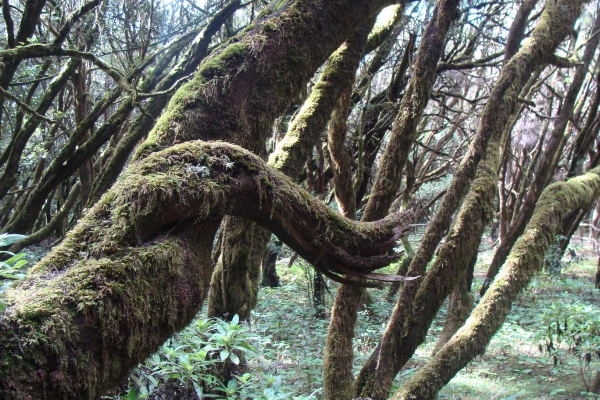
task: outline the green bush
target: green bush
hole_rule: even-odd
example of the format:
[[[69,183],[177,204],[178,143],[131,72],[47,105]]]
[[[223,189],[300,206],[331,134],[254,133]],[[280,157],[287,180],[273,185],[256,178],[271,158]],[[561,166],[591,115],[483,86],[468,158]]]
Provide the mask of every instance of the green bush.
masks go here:
[[[543,327],[537,332],[536,337],[540,351],[548,353],[553,359],[556,365],[562,352],[570,352],[576,355],[579,360],[579,373],[586,390],[590,391],[596,365],[600,359],[600,309],[592,305],[579,302],[572,303],[554,303],[549,306],[542,315]]]
[[[25,275],[21,269],[29,262],[25,258],[26,254],[24,253],[15,254],[8,251],[0,251],[0,293],[4,292],[15,280],[19,280]],[[13,244],[26,236],[14,234],[0,234],[0,248],[5,248]],[[0,299],[0,312],[6,311],[6,306],[2,299]]]
[[[219,375],[220,366],[225,363],[240,365],[248,358],[257,358],[258,356],[249,341],[256,339],[256,335],[249,331],[247,327],[239,323],[239,318],[236,314],[231,322],[215,319],[198,319],[185,329],[168,340],[162,348],[131,374],[128,388],[124,391],[127,399],[159,399],[167,397],[186,398],[255,399],[277,400],[291,397],[291,393],[282,392],[280,385],[281,377],[256,372],[243,374],[225,382]]]

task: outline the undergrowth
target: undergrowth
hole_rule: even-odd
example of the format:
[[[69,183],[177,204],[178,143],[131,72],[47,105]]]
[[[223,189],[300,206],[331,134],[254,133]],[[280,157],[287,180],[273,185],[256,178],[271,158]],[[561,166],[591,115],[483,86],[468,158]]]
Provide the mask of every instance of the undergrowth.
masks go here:
[[[199,318],[190,326],[167,342],[161,350],[137,368],[113,399],[195,399],[200,398],[245,399],[321,399],[322,361],[328,325],[329,314],[315,313],[310,287],[311,275],[305,265],[298,261],[289,269],[286,262],[277,265],[282,287],[260,289],[258,305],[248,323],[239,323],[236,318],[230,323]],[[528,289],[515,301],[507,321],[491,341],[485,355],[474,360],[439,393],[439,399],[600,399],[589,391],[595,373],[600,370],[600,300],[592,282],[597,263],[596,256],[579,257],[586,252],[577,249],[578,257],[571,262],[557,262],[533,280]],[[386,300],[388,287],[370,290],[371,300],[360,312],[354,343],[355,373],[359,370],[378,343],[394,304]],[[393,391],[429,360],[443,325],[446,311],[444,306],[431,327],[427,342],[419,347],[415,355],[396,378]],[[476,268],[473,292],[477,294],[494,251],[488,251],[480,254]],[[222,362],[239,364],[239,373],[228,380],[218,375],[219,366]],[[334,282],[328,281],[329,294],[325,296],[325,309],[330,310],[337,286]],[[384,272],[393,272],[396,267],[392,265]]]

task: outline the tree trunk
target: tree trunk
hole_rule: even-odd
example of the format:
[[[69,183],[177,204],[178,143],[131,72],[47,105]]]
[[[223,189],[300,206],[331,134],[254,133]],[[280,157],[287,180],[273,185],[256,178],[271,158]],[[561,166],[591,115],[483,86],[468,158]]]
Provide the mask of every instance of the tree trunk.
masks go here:
[[[458,214],[453,227],[433,266],[429,268],[424,279],[405,283],[403,289],[381,342],[362,369],[358,377],[357,395],[377,399],[387,399],[393,378],[405,364],[425,338],[429,327],[444,299],[452,290],[458,279],[466,269],[467,260],[471,259],[473,250],[477,249],[485,223],[481,219],[490,217],[496,185],[502,135],[517,105],[518,94],[538,65],[549,59],[558,45],[569,32],[580,11],[583,1],[574,2],[565,0],[548,3],[529,40],[504,67],[492,92],[481,117],[477,133],[467,153],[448,188],[438,212],[427,228],[421,244],[409,269],[408,276],[417,276],[425,274],[425,268],[442,236],[450,224],[451,216],[467,190],[479,162],[485,155],[486,163],[476,170],[480,181],[471,183],[469,194]],[[494,149],[490,154],[485,149]]]
[[[534,210],[535,204],[554,172],[551,168],[551,164],[555,157],[574,109],[576,101],[591,62],[600,41],[599,35],[594,35],[587,44],[581,65],[579,65],[561,108],[548,142],[544,148],[544,152],[537,168],[535,176],[527,192],[517,215],[512,222],[509,231],[504,235],[489,267],[486,278],[480,292],[483,295],[498,272],[515,242],[522,233]],[[600,17],[597,17],[592,32],[600,31]]]
[[[288,131],[273,154],[269,157],[269,164],[292,178],[296,178],[301,171],[310,153],[324,130],[342,90],[351,84],[363,53],[364,46],[374,21],[373,17],[367,19],[345,43],[328,58],[328,62],[312,92],[295,119],[291,123]],[[239,220],[235,223],[231,222],[232,218],[227,218],[227,226],[223,228],[224,245],[221,250],[221,257],[215,269],[209,300],[209,316],[239,315],[242,320],[246,319],[256,304],[258,287],[258,273],[260,266],[260,258],[269,239],[268,233],[246,221]],[[256,154],[264,154],[264,138],[257,137],[257,142],[251,145]],[[227,309],[223,308],[226,304],[231,305]]]
[[[560,232],[564,219],[576,209],[589,207],[600,194],[600,169],[596,169],[580,177],[564,182],[553,184],[546,189],[538,202],[536,209],[524,234],[516,243],[504,267],[494,282],[476,307],[466,325],[454,335],[450,341],[420,370],[408,380],[398,392],[394,395],[393,399],[434,399],[439,390],[475,357],[483,353],[492,337],[502,325],[511,308],[512,303],[527,285],[536,272],[540,270],[548,247],[553,244],[556,234]]]
[[[249,319],[250,311],[255,307],[257,300],[261,260],[265,247],[271,234],[250,221],[236,217],[226,217],[221,226],[222,232],[222,239],[220,255],[211,280],[207,316],[230,320],[237,314],[242,321]]]
[[[417,55],[414,67],[414,74],[403,99],[393,127],[389,143],[383,156],[378,174],[362,220],[367,221],[379,218],[387,213],[400,186],[402,174],[410,149],[417,136],[417,128],[436,76],[437,64],[440,58],[447,31],[457,15],[459,1],[453,0],[442,0],[437,5],[434,15],[423,36]],[[342,286],[338,291],[334,305],[327,339],[325,357],[326,363],[324,381],[324,398],[329,399],[348,399],[354,397],[350,390],[354,387],[354,377],[352,373],[352,342],[358,309],[365,290],[349,286]],[[357,173],[360,177],[360,168]]]
[[[598,259],[598,264],[595,277],[595,287],[596,289],[600,289],[600,256]]]
[[[462,327],[472,311],[474,303],[474,297],[471,291],[471,285],[473,277],[474,267],[477,260],[477,254],[476,252],[469,264],[468,269],[464,277],[460,280],[458,285],[454,289],[449,298],[449,302],[447,314],[443,329],[432,353],[434,355],[443,347],[458,330]]]
[[[258,160],[239,149],[214,153],[198,150],[199,144],[182,145],[153,156],[149,154],[178,143],[199,138],[227,140],[245,145],[256,143],[269,134],[273,119],[284,111],[292,98],[332,51],[340,46],[354,29],[388,3],[381,0],[354,2],[342,0],[334,2],[289,2],[272,4],[270,16],[264,16],[234,42],[217,50],[212,57],[204,62],[192,80],[174,95],[168,108],[136,155],[136,162],[117,185],[88,213],[63,244],[31,271],[29,277],[7,295],[8,312],[0,319],[1,384],[6,397],[13,397],[14,390],[44,398],[94,398],[127,374],[136,363],[155,350],[167,337],[190,321],[202,303],[211,267],[210,254],[214,233],[225,209],[237,209],[242,217],[253,218],[264,224],[289,244],[296,235],[303,237],[291,246],[326,275],[344,281],[338,274],[353,274],[353,267],[358,267],[362,278],[379,278],[370,270],[388,263],[396,257],[382,256],[404,230],[375,224],[359,225],[339,218],[306,193],[300,191],[289,181],[278,181],[255,164]],[[206,172],[207,167],[213,183],[190,192],[181,188],[191,180],[197,183]],[[267,203],[272,191],[294,196],[290,201],[277,200],[271,207]],[[293,208],[307,206],[312,220],[305,224]],[[316,240],[303,236],[311,230],[320,238]],[[142,179],[140,172],[149,173],[159,170],[158,174]],[[251,178],[242,174],[244,164],[248,167]],[[39,340],[40,336],[51,335],[51,341]],[[147,246],[138,248],[139,241],[147,241]],[[64,355],[57,363],[56,351]],[[314,46],[316,36],[321,45]],[[11,327],[19,327],[18,334]]]
[[[278,247],[274,244],[270,243],[266,248],[263,255],[261,267],[262,271],[262,278],[261,287],[272,287],[272,288],[280,286],[279,278],[276,271],[276,264],[279,253]]]
[[[369,271],[389,263],[394,257],[384,255],[403,231],[404,218],[398,215],[376,223],[358,223],[345,219],[299,188],[287,178],[265,166],[260,159],[236,146],[189,142],[150,156],[132,166],[115,187],[94,206],[62,243],[29,272],[26,278],[4,295],[8,309],[0,318],[0,389],[4,398],[96,398],[124,378],[135,365],[153,352],[174,332],[189,323],[201,306],[206,292],[212,267],[210,256],[214,236],[222,215],[227,213],[251,219],[273,231],[304,258],[327,275],[335,278],[338,273],[349,273],[366,278],[378,277]]]

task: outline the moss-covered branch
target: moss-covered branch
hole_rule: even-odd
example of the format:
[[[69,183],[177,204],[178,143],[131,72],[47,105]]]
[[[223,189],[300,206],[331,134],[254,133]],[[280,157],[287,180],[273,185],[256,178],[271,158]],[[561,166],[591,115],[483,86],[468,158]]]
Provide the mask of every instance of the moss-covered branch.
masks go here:
[[[157,92],[170,90],[181,79],[193,73],[200,63],[207,55],[209,51],[209,45],[214,35],[221,27],[241,6],[240,0],[233,0],[215,14],[204,28],[192,31],[193,35],[177,42],[170,46],[169,53],[179,54],[189,42],[193,40],[191,47],[187,50],[182,58],[160,82],[145,83],[147,88],[141,90],[147,90],[154,87]],[[124,166],[135,145],[151,130],[160,114],[168,102],[169,96],[152,97],[145,106],[145,112],[139,115],[111,153],[105,164],[94,182],[88,205],[92,205],[107,191],[117,178]],[[167,53],[167,56],[160,59],[157,67],[153,71],[154,75],[158,69],[162,74],[174,57]]]
[[[201,307],[208,284],[211,270],[210,253],[216,230],[223,214],[232,214],[251,219],[274,232],[295,250],[319,269],[329,274],[351,273],[366,278],[379,278],[370,272],[396,258],[385,254],[404,231],[404,216],[396,215],[375,223],[360,223],[343,218],[279,173],[266,166],[257,156],[233,145],[189,142],[152,155],[130,168],[119,182],[93,207],[60,245],[34,267],[19,284],[4,295],[9,310],[0,315],[0,392],[3,398],[95,398],[120,381],[135,365],[157,349],[175,330],[183,328]]]
[[[309,155],[325,128],[333,110],[342,92],[352,84],[359,63],[363,55],[363,49],[375,21],[373,17],[364,22],[350,38],[328,58],[328,62],[311,94],[300,110],[298,115],[291,123],[287,133],[269,159],[269,163],[288,176],[295,177],[300,173]]]
[[[543,145],[543,153],[536,167],[536,173],[527,189],[523,202],[519,206],[518,212],[511,222],[510,227],[502,236],[502,240],[494,255],[480,292],[483,295],[498,272],[516,241],[523,232],[534,211],[535,204],[554,173],[552,163],[559,148],[571,119],[578,97],[594,55],[600,41],[600,36],[595,34],[588,42],[582,60],[582,64],[578,66],[572,80],[549,137]],[[600,18],[597,17],[591,32],[598,32],[600,28]]]
[[[79,196],[81,185],[79,181],[71,190],[67,198],[59,211],[54,216],[47,225],[15,243],[10,247],[9,251],[16,253],[20,252],[24,248],[36,243],[38,243],[50,236],[59,225],[67,218],[69,213],[75,204]]]
[[[393,399],[433,399],[440,389],[475,357],[483,354],[492,337],[503,324],[517,295],[527,286],[535,273],[541,269],[546,251],[554,241],[556,234],[560,232],[563,222],[573,211],[589,208],[591,204],[600,194],[600,169],[595,169],[584,175],[565,182],[556,183],[548,187],[541,196],[530,222],[524,234],[516,243],[499,275],[473,312],[467,322],[437,354],[394,395]]]
[[[332,110],[341,92],[352,84],[356,70],[363,54],[363,48],[374,22],[374,17],[367,19],[328,59],[327,63],[310,95],[291,124],[285,136],[269,159],[269,164],[293,179],[301,172],[311,151],[317,143],[331,115]],[[243,319],[248,317],[251,309],[256,305],[260,261],[269,237],[268,233],[248,221],[234,217],[226,217],[223,226],[223,247],[213,275],[209,300],[208,315],[229,318],[237,314]],[[259,148],[263,143],[261,137],[256,136],[251,148]]]
[[[389,142],[379,167],[379,171],[375,180],[369,201],[365,210],[365,220],[379,219],[386,214],[395,197],[403,176],[402,172],[412,146],[418,135],[417,128],[424,109],[429,99],[429,95],[437,74],[436,69],[442,53],[446,35],[452,23],[458,15],[458,0],[445,0],[439,2],[435,9],[434,14],[424,33],[415,61],[413,78],[407,89],[394,122]]]

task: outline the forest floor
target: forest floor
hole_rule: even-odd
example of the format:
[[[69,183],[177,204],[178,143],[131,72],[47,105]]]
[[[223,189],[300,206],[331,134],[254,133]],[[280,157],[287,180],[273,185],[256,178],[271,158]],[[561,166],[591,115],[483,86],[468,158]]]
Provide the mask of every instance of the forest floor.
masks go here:
[[[539,274],[524,293],[517,299],[506,322],[493,339],[484,355],[477,358],[455,377],[440,393],[439,399],[553,399],[600,398],[586,391],[586,386],[600,368],[598,358],[594,357],[589,365],[582,361],[582,355],[570,350],[566,342],[557,343],[554,337],[554,352],[548,353],[547,346],[548,329],[553,334],[559,319],[559,329],[563,329],[564,318],[570,323],[571,317],[585,317],[587,312],[593,319],[600,315],[600,291],[594,289],[593,283],[597,262],[597,254],[577,241],[573,246],[577,255],[576,260],[562,262],[560,272]],[[260,338],[254,343],[261,357],[251,362],[259,370],[281,378],[281,386],[299,395],[320,398],[322,361],[329,315],[324,319],[316,317],[310,294],[311,269],[300,261],[291,268],[281,264],[277,267],[283,286],[272,289],[261,289],[258,306],[253,315],[250,327]],[[360,313],[354,345],[356,372],[376,346],[395,302],[386,301],[387,289],[375,289],[370,291],[373,302]],[[401,372],[394,383],[399,386],[430,359],[432,350],[442,329],[445,313],[444,308],[431,327],[428,339],[417,351],[414,357]],[[488,251],[480,254],[475,273],[474,293],[478,293],[493,253]],[[326,310],[330,308],[336,287],[330,283],[331,295],[327,296]]]
[[[238,343],[248,342],[256,351],[247,353],[247,373],[226,384],[212,381],[202,372],[209,368],[203,346],[217,348],[215,329],[207,326],[213,322],[202,318],[171,340],[142,367],[138,368],[118,393],[105,399],[198,399],[190,383],[190,377],[197,382],[208,382],[213,389],[220,385],[223,396],[216,394],[216,398],[264,400],[291,399],[321,399],[322,375],[322,361],[331,307],[338,285],[330,280],[323,310],[318,318],[312,299],[311,284],[314,270],[302,260],[296,261],[290,269],[284,259],[277,267],[281,282],[279,288],[261,288],[257,306],[248,325],[220,323],[222,333],[236,335]],[[592,356],[589,365],[584,362],[584,351],[574,351],[572,339],[582,338],[582,345],[600,346],[598,331],[588,336],[582,333],[590,326],[600,327],[600,291],[595,289],[593,283],[598,259],[597,252],[577,238],[571,246],[575,252],[556,263],[555,272],[539,273],[516,301],[507,320],[488,346],[486,353],[469,364],[440,392],[439,399],[505,399],[600,399],[600,395],[588,394],[586,387],[600,368],[600,354]],[[357,373],[379,341],[395,302],[387,300],[387,287],[369,290],[371,301],[359,314],[354,343],[355,361],[354,368]],[[394,382],[394,390],[428,361],[444,323],[446,308],[445,304],[431,327],[427,341],[421,346]],[[477,303],[479,290],[493,254],[491,249],[480,253],[476,267],[473,291]],[[163,387],[164,378],[188,385],[187,394],[164,395],[172,389]],[[34,260],[44,253],[33,250],[28,255]],[[394,273],[397,266],[392,265],[383,272]],[[552,339],[553,349],[548,350],[548,337]],[[485,243],[481,246],[489,249],[492,243]],[[558,340],[557,329],[565,340]]]

